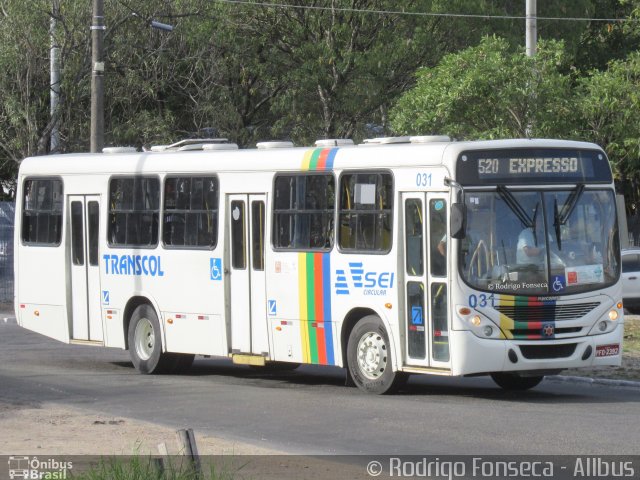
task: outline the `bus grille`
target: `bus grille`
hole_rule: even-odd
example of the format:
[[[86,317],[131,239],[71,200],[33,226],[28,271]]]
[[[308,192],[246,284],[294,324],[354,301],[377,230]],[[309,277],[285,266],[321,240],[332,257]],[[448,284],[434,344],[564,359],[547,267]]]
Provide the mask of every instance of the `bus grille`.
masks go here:
[[[531,338],[536,339],[541,339],[540,329],[533,328],[531,329],[515,329],[511,330],[515,340],[516,339],[527,339]],[[555,328],[554,335],[571,334],[575,334],[579,333],[584,329],[581,327],[574,327],[570,328]]]
[[[533,322],[556,321],[574,320],[579,319],[593,310],[601,304],[597,302],[564,305],[548,304],[544,305],[500,306],[494,308],[506,316],[517,322]]]
[[[565,344],[561,345],[518,345],[523,356],[527,359],[533,360],[536,359],[545,359],[566,358],[571,356],[575,352],[576,344]]]
[[[551,340],[561,336],[576,336],[582,331],[582,327],[563,325],[563,321],[579,320],[601,304],[597,302],[565,305],[557,305],[554,301],[538,305],[501,305],[494,307],[506,318],[501,318],[500,326],[507,335],[516,340]]]

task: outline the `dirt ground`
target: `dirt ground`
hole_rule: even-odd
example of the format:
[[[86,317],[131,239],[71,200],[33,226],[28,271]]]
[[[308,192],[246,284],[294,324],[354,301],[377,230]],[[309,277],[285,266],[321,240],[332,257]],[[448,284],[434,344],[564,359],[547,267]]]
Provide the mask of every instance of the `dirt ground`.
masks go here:
[[[158,444],[165,443],[169,455],[182,455],[176,432],[170,428],[120,417],[112,417],[54,404],[32,405],[19,405],[0,401],[0,455],[37,457],[42,460],[51,457],[67,460],[77,460],[79,455],[103,456],[108,459],[115,455],[153,456],[160,457]],[[213,461],[216,472],[222,472],[221,478],[275,480],[297,479],[320,480],[331,478],[365,479],[369,477],[364,466],[341,462],[338,457],[313,457],[289,455],[285,452],[244,443],[199,434],[195,431],[196,444],[204,466],[202,471],[209,472]],[[8,478],[4,467],[0,464],[0,479]],[[87,468],[80,460],[80,472],[76,469],[73,473],[80,473]]]
[[[112,417],[54,404],[32,405],[18,405],[0,401],[0,431],[4,433],[0,437],[0,455],[113,455],[158,454],[158,444],[165,443],[169,454],[181,454],[178,438],[174,430],[162,426],[121,417]],[[196,430],[196,443],[201,455],[276,455],[284,452],[247,444],[201,435]]]

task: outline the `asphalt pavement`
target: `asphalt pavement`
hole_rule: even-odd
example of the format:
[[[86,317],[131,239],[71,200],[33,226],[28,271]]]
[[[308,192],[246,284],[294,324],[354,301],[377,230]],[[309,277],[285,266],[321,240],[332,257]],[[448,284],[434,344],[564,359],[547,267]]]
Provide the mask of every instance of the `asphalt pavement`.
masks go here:
[[[295,371],[276,374],[234,365],[228,359],[198,359],[189,374],[181,376],[143,376],[133,369],[127,352],[115,349],[63,344],[9,323],[0,322],[0,401],[34,404],[49,402],[156,423],[175,429],[192,428],[203,434],[299,454],[637,454],[640,437],[637,421],[640,410],[640,391],[637,387],[548,380],[529,392],[504,392],[486,378],[457,378],[413,376],[405,389],[395,396],[371,396],[344,385],[344,370],[336,368],[304,366]]]

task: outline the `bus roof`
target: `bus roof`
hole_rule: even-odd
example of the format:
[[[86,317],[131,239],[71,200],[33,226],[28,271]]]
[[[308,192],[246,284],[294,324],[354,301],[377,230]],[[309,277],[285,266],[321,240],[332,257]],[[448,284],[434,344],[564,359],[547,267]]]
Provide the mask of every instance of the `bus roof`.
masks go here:
[[[61,154],[26,158],[21,162],[20,175],[59,175],[108,174],[192,172],[293,171],[301,171],[304,157],[307,152],[324,149],[320,147],[295,147],[290,148],[221,150],[108,153],[93,154],[87,153]],[[552,148],[601,149],[596,144],[576,141],[537,139],[512,139],[506,140],[433,142],[429,143],[368,143],[355,146],[332,147],[337,149],[333,164],[333,169],[362,168],[382,168],[443,165],[452,171],[458,155],[463,151],[476,150],[527,148]]]

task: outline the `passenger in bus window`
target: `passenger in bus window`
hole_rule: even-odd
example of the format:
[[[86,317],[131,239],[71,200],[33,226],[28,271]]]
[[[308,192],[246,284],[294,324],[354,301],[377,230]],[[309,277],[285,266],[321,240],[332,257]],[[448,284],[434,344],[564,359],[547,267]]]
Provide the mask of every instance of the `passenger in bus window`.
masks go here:
[[[518,238],[516,260],[518,264],[524,264],[541,263],[545,261],[544,250],[544,246],[536,243],[532,227],[525,227],[520,233]]]
[[[446,258],[447,239],[447,235],[445,233],[441,239],[438,244],[437,247],[438,252],[444,257]]]

